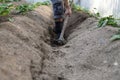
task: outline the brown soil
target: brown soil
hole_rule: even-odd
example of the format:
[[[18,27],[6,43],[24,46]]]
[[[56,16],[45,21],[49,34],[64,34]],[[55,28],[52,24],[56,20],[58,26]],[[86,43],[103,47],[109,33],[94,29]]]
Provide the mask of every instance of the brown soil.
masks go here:
[[[51,8],[44,6],[42,6],[24,16],[20,15],[14,17],[14,22],[4,22],[0,23],[0,80],[120,80],[120,58],[120,48],[119,50],[120,45],[120,41],[111,42],[109,39],[117,30],[117,29],[107,26],[104,28],[96,28],[97,22],[98,21],[94,18],[90,17],[86,14],[81,12],[79,13],[73,13],[73,14],[70,19],[69,22],[66,32],[66,37],[68,41],[66,45],[62,46],[52,47],[50,44],[50,39],[49,28],[52,27],[54,22],[52,18],[52,12]]]

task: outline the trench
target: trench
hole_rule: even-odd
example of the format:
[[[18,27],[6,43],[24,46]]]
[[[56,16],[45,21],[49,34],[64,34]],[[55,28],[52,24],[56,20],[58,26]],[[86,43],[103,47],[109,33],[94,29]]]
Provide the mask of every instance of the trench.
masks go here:
[[[52,30],[54,23],[54,21],[52,15],[52,11],[50,7],[44,6],[40,6],[40,7],[33,11],[28,13],[27,15],[19,15],[14,17],[14,22],[6,22],[0,23],[0,54],[0,76],[2,80],[118,80],[120,79],[119,74],[120,76],[120,68],[118,64],[120,55],[119,56],[120,48],[119,50],[120,44],[119,40],[113,43],[110,42],[109,39],[116,31],[116,29],[109,27],[98,29],[96,28],[97,22],[96,18],[90,17],[89,18],[88,14],[81,12],[74,12],[70,18],[68,22],[67,28],[65,32],[65,38],[67,39],[67,43],[65,45],[61,46],[54,46],[51,44],[51,40],[53,37]]]
[[[108,46],[114,44],[110,42],[107,43],[107,41],[111,35],[116,31],[114,29],[108,28],[100,30],[101,29],[96,29],[97,21],[95,18],[91,17],[90,18],[88,14],[81,12],[74,12],[70,18],[68,22],[66,31],[65,32],[65,38],[67,39],[67,43],[65,45],[61,46],[53,46],[50,42],[53,35],[51,32],[52,29],[47,29],[50,39],[46,42],[46,39],[43,41],[51,48],[50,51],[46,52],[46,48],[43,46],[39,47],[42,48],[39,50],[43,53],[42,60],[42,64],[37,64],[42,68],[37,70],[36,67],[31,68],[32,80],[98,80],[111,80],[115,79],[115,80],[119,79],[119,67],[117,67],[113,66],[113,62],[118,58],[113,57],[115,58],[111,57],[120,54],[116,54],[119,52],[118,47],[118,45],[117,45],[113,47],[115,51],[111,52],[111,47]],[[104,63],[105,60],[108,59],[108,63]],[[105,53],[109,51],[110,52],[109,55],[108,55]],[[113,77],[112,79],[110,76],[111,74]],[[34,66],[34,64],[30,64],[33,66]],[[46,38],[46,36],[42,36],[44,37]],[[116,53],[114,54],[111,53]],[[102,43],[101,41],[102,39]]]
[[[58,74],[50,72],[45,71],[44,68],[46,68],[49,66],[46,67],[46,65],[45,61],[50,59],[52,63],[52,59],[51,55],[54,53],[59,53],[58,56],[61,55],[62,55],[59,51],[60,48],[64,46],[65,45],[61,46],[57,45],[52,42],[51,39],[52,41],[53,40],[55,33],[53,31],[53,27],[48,27],[48,31],[47,31],[49,35],[50,39],[50,40],[47,41],[47,44],[46,41],[46,36],[42,36],[45,38],[44,41],[44,42],[48,45],[52,48],[51,53],[46,53],[44,47],[40,48],[42,47],[37,47],[37,49],[41,51],[43,54],[41,61],[41,69],[36,71],[35,67],[36,68],[32,62],[31,63],[30,71],[31,71],[32,80],[69,80],[63,76],[65,75],[59,74]],[[66,40],[67,40],[68,43],[70,41],[68,40],[67,39],[72,32],[74,32],[74,31],[77,27],[79,25],[88,18],[89,18],[88,14],[81,12],[74,12],[71,17],[70,17],[68,22],[66,32],[65,30],[65,35],[64,35]],[[52,26],[54,26],[53,24]]]

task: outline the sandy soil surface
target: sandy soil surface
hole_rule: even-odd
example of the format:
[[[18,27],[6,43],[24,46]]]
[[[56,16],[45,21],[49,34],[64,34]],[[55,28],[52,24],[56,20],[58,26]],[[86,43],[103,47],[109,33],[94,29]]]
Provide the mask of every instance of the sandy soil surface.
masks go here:
[[[120,45],[120,41],[111,42],[110,39],[113,34],[118,30],[112,27],[108,26],[104,28],[96,28],[97,22],[96,18],[90,17],[86,14],[82,12],[77,13],[73,13],[73,14],[70,19],[69,22],[66,32],[66,37],[68,42],[64,46],[60,46],[52,47],[50,43],[51,37],[50,33],[49,32],[49,28],[52,28],[53,26],[52,12],[51,8],[45,6],[41,6],[35,10],[31,12],[30,12],[26,15],[19,15],[14,17],[14,21],[12,22],[4,22],[0,23],[0,80],[120,80],[120,48],[119,50]]]

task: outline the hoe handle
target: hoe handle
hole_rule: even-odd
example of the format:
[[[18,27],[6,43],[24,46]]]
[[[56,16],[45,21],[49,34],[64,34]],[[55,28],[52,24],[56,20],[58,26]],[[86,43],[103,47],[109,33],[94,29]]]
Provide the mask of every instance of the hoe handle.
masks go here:
[[[64,37],[64,33],[67,26],[67,21],[68,23],[69,16],[66,16],[64,23],[61,34],[60,35],[59,40],[63,40],[64,39],[63,35]]]
[[[63,38],[65,30],[66,29],[69,17],[68,15],[67,15],[64,21],[63,27],[59,38],[58,40],[64,40],[64,36]],[[72,6],[73,0],[72,0],[70,6]]]

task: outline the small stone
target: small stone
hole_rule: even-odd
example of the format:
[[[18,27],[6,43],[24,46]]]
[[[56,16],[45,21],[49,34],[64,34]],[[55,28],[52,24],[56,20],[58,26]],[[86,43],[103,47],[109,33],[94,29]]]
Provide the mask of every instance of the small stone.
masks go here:
[[[70,46],[71,45],[66,45],[65,48],[69,48]]]
[[[102,62],[105,64],[108,62],[106,60]]]
[[[112,65],[117,66],[119,65],[118,62],[113,62],[115,63]]]

